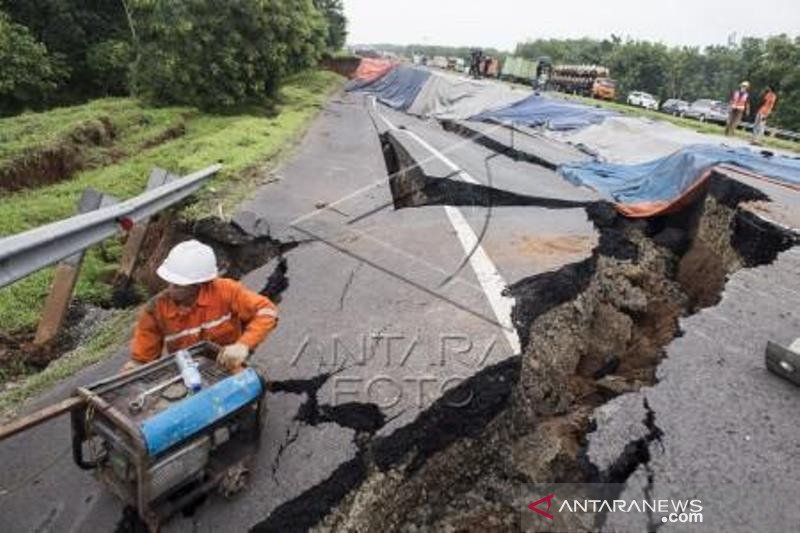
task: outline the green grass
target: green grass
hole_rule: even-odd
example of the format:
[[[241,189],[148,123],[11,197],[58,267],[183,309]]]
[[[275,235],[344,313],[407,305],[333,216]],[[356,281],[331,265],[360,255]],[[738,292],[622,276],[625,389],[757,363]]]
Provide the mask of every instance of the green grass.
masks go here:
[[[676,125],[702,133],[709,134],[724,135],[725,127],[716,123],[702,122],[688,118],[678,117],[652,110],[631,106],[616,102],[611,102],[574,95],[555,93],[559,97],[569,100],[577,101],[589,105],[596,105],[611,109],[630,116],[639,116],[669,122]],[[792,141],[765,136],[760,145],[795,152],[800,152],[800,143]],[[738,129],[734,136],[749,141],[751,137],[750,133]]]
[[[192,108],[181,107],[147,108],[131,98],[107,98],[95,100],[85,105],[61,108],[39,113],[28,113],[0,119],[0,167],[34,151],[63,143],[77,127],[105,118],[110,121],[116,133],[113,145],[104,147],[86,147],[86,160],[97,166],[110,162],[112,155],[118,158],[138,149],[144,144],[160,135],[169,128],[178,124],[196,112]]]
[[[78,123],[106,114],[113,120],[128,124],[125,145],[131,148],[152,134],[146,127],[132,127],[146,117],[153,123],[168,124],[180,117],[186,124],[186,135],[132,154],[122,161],[76,174],[73,178],[50,186],[3,195],[0,199],[0,236],[13,234],[73,215],[78,198],[87,186],[123,199],[142,193],[152,166],[159,166],[175,173],[188,173],[219,162],[225,167],[197,197],[197,201],[180,214],[184,217],[198,217],[210,214],[227,213],[256,186],[252,171],[288,152],[294,140],[299,137],[333,91],[342,85],[343,78],[328,71],[307,71],[287,80],[281,91],[275,110],[251,109],[234,114],[211,115],[189,108],[149,108],[134,99],[103,99],[81,106],[4,119],[0,125],[3,135],[10,139],[12,130],[19,137],[10,141],[17,149],[54,141]],[[46,269],[0,290],[0,330],[10,333],[32,327],[37,321],[52,278],[52,269]],[[77,298],[100,303],[108,298],[110,289],[104,282],[114,270],[120,251],[119,245],[111,238],[104,246],[104,254],[97,246],[87,253],[76,289]]]

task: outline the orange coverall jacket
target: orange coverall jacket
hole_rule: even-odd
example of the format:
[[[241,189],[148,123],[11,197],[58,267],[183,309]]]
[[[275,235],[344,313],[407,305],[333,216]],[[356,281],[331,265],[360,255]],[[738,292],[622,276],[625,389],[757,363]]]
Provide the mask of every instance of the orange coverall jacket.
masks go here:
[[[194,306],[187,308],[181,308],[163,293],[153,298],[141,312],[134,332],[131,349],[133,359],[144,364],[160,357],[164,348],[170,353],[204,340],[211,341],[223,346],[235,343],[242,343],[252,350],[277,326],[277,306],[267,298],[251,291],[238,282],[230,279],[219,278],[202,285]]]

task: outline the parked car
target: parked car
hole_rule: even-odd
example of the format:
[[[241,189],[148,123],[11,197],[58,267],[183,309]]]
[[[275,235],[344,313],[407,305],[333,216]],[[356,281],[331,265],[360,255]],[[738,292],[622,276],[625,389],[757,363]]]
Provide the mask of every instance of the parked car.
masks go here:
[[[684,116],[697,119],[702,122],[707,121],[725,124],[728,117],[728,110],[727,105],[719,101],[708,99],[700,99],[693,102],[684,113]]]
[[[658,108],[658,100],[651,94],[641,91],[633,91],[627,95],[627,103],[630,105],[641,107],[648,109],[657,110]]]
[[[684,116],[686,111],[689,107],[689,102],[678,99],[668,99],[662,103],[661,107],[661,111],[665,113],[670,114],[674,116]]]

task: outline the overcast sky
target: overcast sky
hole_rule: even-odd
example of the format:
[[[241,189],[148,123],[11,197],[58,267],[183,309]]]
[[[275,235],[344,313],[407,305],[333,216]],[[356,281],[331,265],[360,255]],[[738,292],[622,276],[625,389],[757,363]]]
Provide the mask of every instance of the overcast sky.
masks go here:
[[[588,0],[581,1],[545,0],[344,0],[349,32],[348,44],[382,43],[409,44],[471,45],[512,50],[517,42],[532,38],[606,37],[613,33],[625,37],[661,41],[667,44],[705,45],[726,43],[729,35],[765,36],[778,33],[797,35],[800,31],[800,0],[683,0],[656,2],[645,0]]]

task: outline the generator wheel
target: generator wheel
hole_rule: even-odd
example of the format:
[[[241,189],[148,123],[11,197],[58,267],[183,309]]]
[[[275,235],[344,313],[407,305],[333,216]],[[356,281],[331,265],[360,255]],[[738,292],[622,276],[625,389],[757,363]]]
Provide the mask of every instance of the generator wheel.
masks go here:
[[[227,499],[231,499],[246,488],[249,482],[249,470],[244,466],[243,462],[238,462],[226,471],[219,485],[219,490],[222,496]]]

